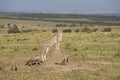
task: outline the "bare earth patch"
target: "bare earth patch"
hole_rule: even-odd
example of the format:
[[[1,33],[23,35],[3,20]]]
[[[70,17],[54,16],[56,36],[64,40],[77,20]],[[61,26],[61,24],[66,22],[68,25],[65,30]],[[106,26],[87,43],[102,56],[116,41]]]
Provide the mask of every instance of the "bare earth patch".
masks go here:
[[[41,65],[40,66],[42,70],[43,74],[48,75],[52,75],[57,74],[62,75],[71,73],[75,72],[79,72],[83,73],[88,72],[86,73],[91,72],[93,72],[97,70],[92,67],[85,65],[81,64],[78,62],[73,61],[69,56],[69,60],[68,63],[67,63],[64,65],[57,65],[54,63],[58,62],[58,63],[62,61],[62,60],[65,55],[60,51],[56,51],[50,56],[49,57],[45,63]]]
[[[1,68],[3,68],[0,72],[0,74],[2,74],[0,77],[0,79],[4,80],[13,79],[18,79],[16,80],[22,79],[21,77],[22,75],[23,79],[34,77],[36,78],[40,78],[40,76],[50,77],[51,75],[51,77],[56,76],[58,77],[73,76],[74,74],[78,76],[80,75],[85,76],[92,75],[91,73],[97,72],[96,71],[96,69],[92,68],[94,67],[88,66],[86,65],[82,63],[82,65],[79,61],[77,62],[76,62],[69,57],[69,62],[64,65],[57,65],[54,63],[58,62],[58,63],[62,61],[64,56],[65,56],[64,53],[63,53],[60,51],[55,51],[54,53],[48,56],[47,55],[47,60],[42,64],[41,65],[37,65],[29,67],[28,68],[25,64],[28,59],[26,58],[17,58],[18,62],[17,64],[18,68],[18,70],[16,71],[11,71],[10,68],[10,63],[8,62],[2,64],[5,65]],[[5,59],[4,60],[9,61],[11,60],[7,58],[3,58]]]

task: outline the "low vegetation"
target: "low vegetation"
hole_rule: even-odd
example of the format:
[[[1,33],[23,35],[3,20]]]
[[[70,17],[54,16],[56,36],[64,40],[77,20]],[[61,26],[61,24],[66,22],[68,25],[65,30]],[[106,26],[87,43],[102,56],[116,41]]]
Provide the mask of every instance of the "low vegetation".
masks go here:
[[[90,28],[86,27],[84,28],[82,28],[81,32],[85,32],[90,33],[92,32]]]
[[[110,28],[105,28],[101,31],[104,32],[111,32],[113,30]]]
[[[80,30],[79,29],[75,29],[74,32],[80,32]]]
[[[63,32],[66,33],[71,33],[73,31],[70,29],[64,29]]]
[[[60,22],[62,23],[55,25],[58,27],[64,26],[65,27],[67,26],[66,23],[70,23],[71,25],[69,26],[74,27],[76,27],[76,24],[80,24],[81,26],[84,25],[91,25],[89,26],[93,25],[110,26],[120,26],[120,16],[113,16],[97,15],[88,15],[72,14],[52,14],[36,13],[19,13],[21,14],[15,13],[17,14],[13,13],[15,14],[10,13],[2,14],[1,12],[0,17],[0,19],[13,19],[17,20],[15,19],[20,20],[38,20],[48,22]],[[39,26],[40,26],[39,22],[38,25]]]
[[[102,26],[88,27],[90,26],[84,27],[68,27],[70,26],[64,27],[55,27],[55,24],[63,24],[65,23],[42,22],[22,20],[12,20],[14,21],[4,19],[0,20],[0,24],[6,25],[2,28],[0,28],[0,80],[119,80],[120,78],[120,34],[119,29],[120,31],[120,26],[112,26],[110,27],[106,26]],[[25,65],[27,61],[29,61],[30,65],[35,64],[34,58],[41,53],[43,43],[50,39],[56,34],[58,28],[63,30],[63,37],[62,41],[60,45],[61,52],[64,54],[68,55],[70,59],[67,65],[63,65],[47,64],[49,62],[53,59],[53,60],[57,59],[57,57],[51,58],[51,57],[54,52],[54,47],[52,47],[47,58],[49,59],[43,64],[37,65],[29,67]],[[9,28],[10,24],[16,24],[17,26],[17,30],[21,32],[19,33],[8,33]],[[16,63],[17,70],[11,71],[11,67],[10,63],[12,59],[15,59]],[[28,60],[33,59],[33,62],[30,61]],[[37,24],[41,24],[38,27]],[[110,30],[108,29],[105,28],[110,28]],[[70,25],[72,24],[68,24],[66,25]]]
[[[55,33],[59,31],[57,29],[53,29],[52,32]]]
[[[17,25],[16,24],[12,25],[14,26],[8,25],[9,31],[8,29],[8,33],[20,33],[20,30],[19,30]]]

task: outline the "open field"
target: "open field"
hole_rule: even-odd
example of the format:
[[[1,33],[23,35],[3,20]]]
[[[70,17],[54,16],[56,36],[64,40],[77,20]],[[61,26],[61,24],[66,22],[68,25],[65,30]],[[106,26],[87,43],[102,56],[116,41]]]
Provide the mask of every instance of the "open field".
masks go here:
[[[92,32],[88,33],[84,32],[74,32],[75,29],[80,29],[80,31],[83,27],[55,27],[56,24],[60,24],[60,22],[45,22],[41,21],[23,20],[16,20],[0,19],[0,24],[4,24],[5,26],[4,28],[0,28],[0,69],[1,67],[0,74],[0,80],[120,80],[120,31],[120,26],[109,26],[113,29],[112,30],[111,32],[101,32],[101,30],[108,26],[99,26],[89,27],[92,28],[98,28],[98,32]],[[31,59],[35,57],[41,53],[42,45],[44,42],[52,38],[56,33],[53,33],[52,30],[57,28],[66,29],[70,29],[73,31],[70,33],[63,33],[63,38],[60,46],[62,53],[58,52],[55,52],[59,54],[55,54],[54,49],[54,47],[52,47],[48,55],[47,56],[48,60],[43,64],[37,66],[33,66],[29,68],[25,65],[27,61],[27,60]],[[8,30],[7,25],[8,23],[13,24],[17,24],[19,29],[22,31],[22,30],[26,30],[30,29],[34,31],[24,33],[8,34],[7,31]],[[60,54],[62,54],[69,55],[70,59],[69,63],[65,65],[55,65],[54,62],[59,58]],[[10,68],[11,60],[14,58],[17,63],[18,69],[17,71],[11,71]],[[40,26],[37,25],[40,24]]]
[[[33,20],[37,21],[52,22],[60,22],[69,24],[73,23],[71,24],[77,24],[81,26],[86,25],[90,25],[88,26],[92,25],[93,27],[93,25],[106,26],[120,26],[120,16],[115,16],[105,15],[107,16],[103,15],[87,15],[83,14],[85,15],[81,14],[53,14],[47,13],[49,14],[41,13],[0,13],[0,19],[7,19],[22,20]]]

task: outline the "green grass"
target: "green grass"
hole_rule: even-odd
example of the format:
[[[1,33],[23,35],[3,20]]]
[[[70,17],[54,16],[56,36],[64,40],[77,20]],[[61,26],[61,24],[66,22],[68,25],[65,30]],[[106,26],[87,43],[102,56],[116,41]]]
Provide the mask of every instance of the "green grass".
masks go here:
[[[53,74],[44,75],[41,71],[41,66],[39,66],[32,68],[27,69],[25,65],[26,62],[25,61],[31,58],[33,58],[41,52],[41,47],[43,43],[51,38],[56,34],[54,33],[52,33],[52,29],[54,29],[54,27],[48,27],[50,26],[42,28],[41,27],[37,27],[40,31],[36,32],[34,30],[34,32],[15,34],[7,34],[7,32],[2,32],[2,34],[0,34],[0,68],[1,66],[2,70],[0,70],[0,80],[119,80],[120,78],[120,55],[119,55],[115,57],[116,54],[120,54],[120,31],[119,33],[120,27],[112,27],[112,32],[101,32],[99,31],[90,33],[80,33],[82,32],[77,33],[73,32],[69,33],[63,33],[63,39],[61,43],[61,49],[63,53],[69,55],[71,59],[77,63],[82,66],[84,65],[88,67],[86,68],[94,68],[95,70],[96,71],[82,70],[74,71],[62,74],[57,74],[53,73]],[[18,62],[18,65],[19,67],[17,72],[14,72],[10,71],[10,62],[13,57],[15,57]],[[17,41],[17,39],[28,39],[30,40],[22,41]],[[36,28],[36,27],[28,27],[25,29],[31,29]],[[4,29],[0,29],[0,31],[6,31],[7,28],[2,28]],[[43,29],[47,30],[47,32],[42,32]],[[71,28],[72,30],[76,28],[79,29],[76,26],[75,28]],[[3,21],[6,25],[7,22],[3,20]],[[50,52],[52,55],[53,50],[51,50]],[[26,21],[26,23],[24,22],[25,24],[29,25]],[[19,21],[14,22],[17,23],[19,23]],[[36,48],[38,49],[36,50],[32,50]],[[100,31],[101,28],[98,27]],[[20,23],[21,25],[23,24],[21,23]],[[50,24],[54,25],[51,23],[50,23]]]

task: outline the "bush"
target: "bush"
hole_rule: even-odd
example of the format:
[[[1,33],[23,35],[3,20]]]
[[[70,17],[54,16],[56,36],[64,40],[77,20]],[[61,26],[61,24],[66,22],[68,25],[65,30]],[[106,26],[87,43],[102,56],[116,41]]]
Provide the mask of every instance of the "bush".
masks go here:
[[[96,32],[98,29],[99,28],[94,28],[93,27],[92,32]]]
[[[73,51],[78,51],[78,49],[77,48],[73,48]]]
[[[15,24],[12,26],[7,27],[9,28],[8,33],[20,33],[20,30],[19,30],[17,25]]]
[[[90,29],[86,27],[82,29],[81,32],[85,32],[90,33],[92,32],[91,29]]]
[[[67,33],[68,32],[69,33],[73,31],[70,29],[64,29],[63,32]]]
[[[81,32],[79,31],[81,30],[78,29],[74,30],[74,32]]]
[[[56,24],[56,27],[67,27],[67,25],[65,24]]]
[[[40,24],[36,25],[39,26],[40,26]]]
[[[78,25],[74,24],[71,24],[70,27],[76,27]]]
[[[10,23],[7,24],[8,28],[12,25]]]
[[[104,32],[111,32],[113,30],[110,28],[105,28],[101,31]]]
[[[48,32],[46,30],[42,30],[44,32]]]
[[[25,28],[25,26],[22,26],[22,28]]]
[[[33,29],[25,29],[27,30],[22,30],[22,32],[26,33],[34,31],[40,31],[36,29],[31,30]]]
[[[52,32],[55,33],[59,31],[57,29],[53,29]]]

